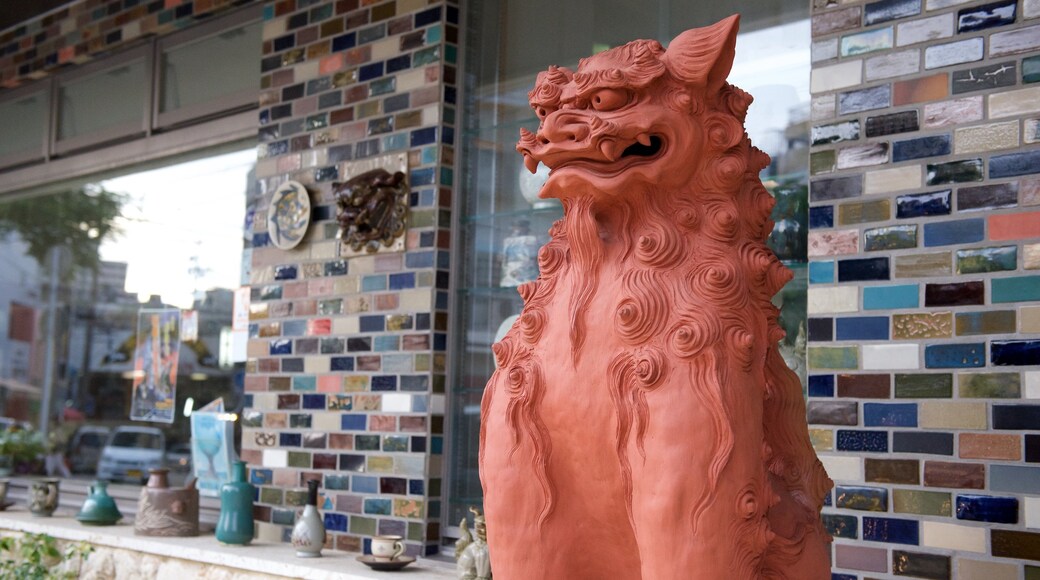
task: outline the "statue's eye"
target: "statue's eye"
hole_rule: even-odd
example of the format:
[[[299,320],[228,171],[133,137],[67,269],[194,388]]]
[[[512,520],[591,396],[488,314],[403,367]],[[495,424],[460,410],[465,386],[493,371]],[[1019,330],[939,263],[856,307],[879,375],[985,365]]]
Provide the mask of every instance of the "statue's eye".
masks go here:
[[[601,89],[591,96],[590,101],[594,109],[600,111],[608,111],[620,108],[628,104],[630,97],[629,92],[623,89]]]

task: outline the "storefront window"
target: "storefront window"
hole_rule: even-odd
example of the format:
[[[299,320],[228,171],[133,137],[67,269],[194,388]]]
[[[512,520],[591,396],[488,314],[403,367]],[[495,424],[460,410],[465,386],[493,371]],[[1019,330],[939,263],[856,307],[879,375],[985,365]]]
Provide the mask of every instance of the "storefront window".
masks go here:
[[[0,202],[0,351],[0,414],[37,429],[45,417],[49,427],[48,449],[64,452],[74,473],[137,483],[147,476],[147,469],[165,464],[183,475],[190,469],[190,412],[220,398],[230,415],[241,407],[243,364],[237,361],[230,338],[234,292],[242,283],[246,196],[254,181],[255,150],[250,149],[84,184],[59,193]],[[22,465],[14,469],[37,470],[42,466]]]
[[[499,1],[468,2],[464,133],[461,140],[463,183],[459,222],[461,232],[457,258],[454,335],[450,400],[451,443],[446,522],[457,525],[470,506],[482,503],[477,456],[480,402],[485,384],[495,368],[490,346],[523,307],[515,286],[538,275],[536,264],[529,259],[547,239],[548,226],[563,214],[557,202],[537,199],[541,179],[528,173],[514,147],[522,127],[535,132],[539,123],[526,100],[537,73],[554,64],[576,68],[578,59],[638,38],[654,38],[665,44],[684,30],[710,24],[735,12],[741,13],[741,33],[737,40],[737,57],[728,80],[756,97],[745,124],[754,145],[772,155],[773,162],[762,174],[763,183],[778,198],[770,244],[797,276],[776,298],[783,307],[783,322],[789,334],[782,347],[789,364],[804,377],[804,346],[799,346],[805,316],[810,35],[807,4],[790,0],[745,0],[717,5],[663,0],[560,3],[541,0],[522,2]]]

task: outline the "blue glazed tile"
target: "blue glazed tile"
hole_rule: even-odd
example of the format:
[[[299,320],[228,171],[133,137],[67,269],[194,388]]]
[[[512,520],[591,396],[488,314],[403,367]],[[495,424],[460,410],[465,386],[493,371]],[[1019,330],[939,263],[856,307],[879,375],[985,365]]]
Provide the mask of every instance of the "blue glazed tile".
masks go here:
[[[347,519],[346,515],[327,512],[324,515],[324,525],[327,530],[343,532],[347,532]]]
[[[954,437],[952,433],[944,433],[917,431],[898,431],[893,433],[892,451],[898,453],[916,453],[952,456],[954,449]]]
[[[996,156],[991,157],[989,163],[989,174],[992,179],[1030,174],[1040,173],[1040,149],[1030,151]]]
[[[311,409],[324,410],[326,403],[326,395],[322,394],[303,394],[302,409]]]
[[[428,411],[429,403],[429,397],[421,395],[417,395],[412,397],[413,404],[412,405],[412,413],[424,413]]]
[[[295,34],[287,34],[282,36],[274,38],[272,41],[272,47],[275,52],[279,52],[291,48],[295,46]]]
[[[367,416],[363,414],[343,414],[341,417],[341,430],[353,430],[362,431],[366,429],[366,420]]]
[[[411,495],[424,495],[425,482],[422,480],[413,480],[408,480],[408,493]]]
[[[855,516],[835,514],[822,514],[823,526],[832,537],[850,539],[857,539],[858,535],[858,520]]]
[[[809,207],[809,225],[810,229],[825,228],[833,227],[834,217],[834,207],[829,205],[825,206]]]
[[[863,517],[863,540],[872,541],[915,545],[919,545],[919,526],[917,521],[891,518],[869,517]]]
[[[391,352],[400,350],[400,337],[393,335],[381,335],[374,337],[373,350],[376,352]]]
[[[427,25],[436,23],[441,20],[441,7],[438,6],[415,14],[414,19],[414,27],[419,28]]]
[[[919,138],[894,142],[892,148],[892,163],[909,160],[951,154],[951,140],[949,135],[935,135]]]
[[[312,391],[316,390],[316,378],[312,375],[305,375],[303,376],[294,376],[292,379],[292,390],[297,391]],[[324,403],[319,407],[316,408],[324,408]],[[285,370],[283,360],[283,373]]]
[[[1040,340],[1017,340],[1013,341],[992,341],[991,346],[991,363],[996,366],[1025,366],[1040,365]]]
[[[917,415],[918,407],[916,403],[863,403],[863,410],[864,426],[882,426],[917,427]]]
[[[255,485],[270,485],[273,481],[273,469],[257,469],[255,468],[251,470],[250,477],[250,482]]]
[[[896,217],[900,219],[941,215],[949,215],[951,211],[951,190],[900,196],[896,198],[897,209]]]
[[[382,332],[385,328],[385,316],[381,315],[367,315],[359,317],[359,328],[361,332]]]
[[[436,127],[429,127],[413,130],[410,135],[410,147],[418,147],[436,142],[437,135],[436,131]]]
[[[423,185],[432,185],[435,180],[435,173],[434,168],[422,168],[420,169],[415,169],[410,172],[409,183],[412,187]]]
[[[384,74],[384,64],[381,60],[380,62],[373,63],[361,66],[358,70],[358,82],[365,82],[379,77]]]
[[[291,337],[304,336],[306,333],[306,320],[292,320],[290,321],[286,321],[282,323],[282,333],[284,336]]]
[[[993,405],[992,411],[993,415],[993,428],[1003,430],[1040,430],[1040,405]]]
[[[926,165],[926,184],[930,186],[943,184],[981,181],[983,177],[983,164],[981,159],[971,159]],[[993,158],[991,158],[991,178],[999,177],[992,173]]]
[[[443,454],[443,437],[439,436],[432,436],[430,443],[430,450],[431,454],[435,455],[439,455]]]
[[[880,487],[844,486],[838,485],[835,491],[835,507],[865,511],[888,512],[888,489]]]
[[[376,515],[392,515],[392,502],[390,499],[370,498],[365,498],[364,503],[364,513]]]
[[[976,495],[957,495],[956,500],[956,519],[974,521],[1013,524],[1018,523],[1018,499],[1011,497],[999,497]]]
[[[371,391],[393,391],[397,390],[397,376],[391,375],[378,375],[371,377]]]
[[[991,280],[991,303],[1000,303],[1026,301],[1040,301],[1040,275],[1027,276],[1004,278],[995,278]]]
[[[281,433],[279,436],[279,446],[284,447],[300,447],[302,443],[302,435],[298,433]]]
[[[331,490],[336,490],[347,491],[351,488],[349,486],[350,476],[346,475],[328,474],[325,477],[324,488]]]
[[[814,262],[809,263],[809,282],[813,284],[830,283],[834,282],[835,268],[835,261]]]
[[[294,266],[277,266],[274,270],[274,274],[275,280],[292,280],[297,278],[297,268]]]
[[[425,375],[404,375],[400,377],[401,391],[427,391],[429,388],[429,377]]]
[[[406,272],[404,273],[391,274],[389,277],[389,289],[394,290],[413,288],[415,287],[415,272]]]
[[[429,252],[411,252],[405,255],[405,264],[407,268],[430,268],[434,267],[434,263],[435,253],[431,251]],[[440,267],[447,268],[447,266],[437,266]]]
[[[277,355],[292,354],[292,341],[286,339],[270,340],[269,347],[269,355]]]
[[[831,580],[857,580],[857,577],[855,575],[836,573],[831,573]]]
[[[882,453],[888,451],[888,433],[884,431],[837,430],[837,434],[836,447],[838,451],[875,452]]]
[[[838,282],[860,281],[887,280],[890,278],[889,264],[889,258],[885,257],[877,258],[838,260]]]
[[[984,343],[971,343],[967,344],[956,344],[926,345],[925,350],[925,368],[973,368],[985,366],[986,360],[985,356],[986,350]]]
[[[869,26],[883,22],[920,14],[921,10],[921,0],[881,0],[881,1],[868,4],[864,7],[864,25]]]
[[[386,60],[386,72],[389,74],[410,68],[411,66],[411,56],[408,54]]]
[[[915,308],[919,307],[919,298],[920,288],[915,284],[910,285],[886,286],[868,286],[863,288],[863,309],[868,310],[881,310]]]
[[[330,371],[354,371],[354,357],[332,357],[330,363]]]
[[[839,114],[845,115],[870,110],[885,108],[891,106],[891,85],[886,84],[875,87],[840,93],[838,99]]]
[[[834,375],[810,375],[808,378],[808,395],[816,397],[833,397],[835,384]]]
[[[813,342],[829,342],[833,340],[834,336],[834,320],[831,318],[809,318],[807,322],[807,331],[808,341]]]
[[[889,317],[859,317],[837,318],[836,323],[836,340],[887,340],[889,336]]]
[[[332,39],[332,51],[335,52],[346,50],[353,47],[357,44],[355,32],[351,32],[337,36]]]
[[[981,218],[958,220],[928,223],[924,224],[924,246],[930,247],[959,244],[965,244],[977,242],[983,240],[985,236],[985,220]]]
[[[1007,0],[963,9],[958,11],[958,33],[972,32],[995,27],[1004,26],[1015,22],[1017,0]]]

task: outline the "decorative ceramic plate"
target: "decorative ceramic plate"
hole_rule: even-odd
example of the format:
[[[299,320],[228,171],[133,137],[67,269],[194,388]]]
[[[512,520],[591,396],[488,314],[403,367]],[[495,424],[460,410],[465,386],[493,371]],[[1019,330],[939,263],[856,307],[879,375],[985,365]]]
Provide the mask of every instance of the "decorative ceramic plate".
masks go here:
[[[309,226],[311,211],[308,192],[302,184],[296,181],[288,181],[280,186],[274,193],[268,208],[268,232],[272,245],[280,249],[286,250],[291,249],[301,242]]]
[[[374,570],[381,571],[394,571],[399,570],[412,563],[415,562],[415,557],[401,556],[393,560],[388,560],[378,559],[370,555],[364,555],[356,557],[356,559]]]

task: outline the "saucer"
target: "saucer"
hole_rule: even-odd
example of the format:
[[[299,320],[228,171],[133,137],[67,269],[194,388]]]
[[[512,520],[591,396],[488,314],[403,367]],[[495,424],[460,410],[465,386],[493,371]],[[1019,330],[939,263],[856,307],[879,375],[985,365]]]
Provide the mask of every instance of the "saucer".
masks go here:
[[[374,570],[381,571],[394,571],[399,570],[411,563],[415,561],[415,557],[401,556],[394,560],[386,560],[378,559],[370,555],[364,555],[356,557],[356,559]]]

